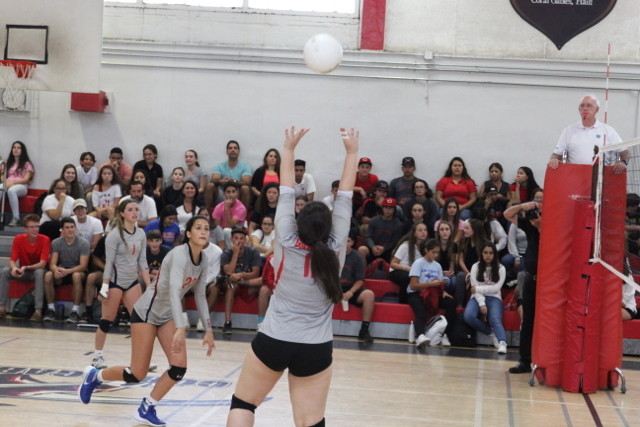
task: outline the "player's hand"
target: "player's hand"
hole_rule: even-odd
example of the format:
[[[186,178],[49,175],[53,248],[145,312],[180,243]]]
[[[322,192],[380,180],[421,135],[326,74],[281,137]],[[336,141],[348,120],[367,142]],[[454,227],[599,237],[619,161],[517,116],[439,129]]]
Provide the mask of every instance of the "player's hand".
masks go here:
[[[294,150],[301,139],[310,129],[305,129],[303,128],[298,131],[297,132],[294,125],[289,129],[285,129],[285,134],[284,149],[290,150]]]
[[[214,338],[213,335],[212,331],[207,331],[204,336],[202,344],[202,348],[206,345],[208,346],[206,356],[211,356],[212,352],[215,348]]]
[[[173,355],[177,355],[181,353],[185,348],[185,328],[176,328],[173,339],[172,343],[171,352]]]
[[[557,168],[559,164],[559,160],[557,159],[550,159],[550,160],[548,163],[548,167],[552,169],[557,169]]]
[[[340,128],[341,134],[346,151],[349,154],[358,152],[359,131],[355,131],[354,128],[347,130],[344,128]]]
[[[14,268],[11,273],[13,277],[14,277],[18,278],[22,276],[24,272],[22,269],[23,268]]]
[[[348,291],[344,293],[343,294],[343,300],[346,301],[350,300],[353,296],[354,295],[352,291]]]

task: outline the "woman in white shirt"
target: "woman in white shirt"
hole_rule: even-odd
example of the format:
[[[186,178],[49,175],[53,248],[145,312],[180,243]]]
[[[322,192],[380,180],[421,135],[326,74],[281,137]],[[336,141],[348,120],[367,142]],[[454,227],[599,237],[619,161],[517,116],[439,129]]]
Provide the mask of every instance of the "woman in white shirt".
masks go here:
[[[422,257],[419,249],[422,243],[427,240],[428,234],[427,226],[423,223],[414,224],[410,231],[400,240],[394,251],[390,265],[389,279],[394,283],[399,286],[400,303],[407,303],[407,287],[410,282],[409,272],[414,261]]]
[[[267,257],[273,253],[272,241],[275,235],[274,230],[274,215],[268,214],[262,218],[261,227],[253,232],[251,235],[252,242],[252,246],[259,251],[264,264]]]
[[[49,190],[49,194],[44,200],[42,204],[42,216],[40,220],[40,234],[46,235],[52,240],[60,236],[60,230],[61,226],[60,219],[69,216],[73,215],[73,204],[75,200],[71,197],[67,195],[67,185],[64,179],[59,178],[54,180]]]

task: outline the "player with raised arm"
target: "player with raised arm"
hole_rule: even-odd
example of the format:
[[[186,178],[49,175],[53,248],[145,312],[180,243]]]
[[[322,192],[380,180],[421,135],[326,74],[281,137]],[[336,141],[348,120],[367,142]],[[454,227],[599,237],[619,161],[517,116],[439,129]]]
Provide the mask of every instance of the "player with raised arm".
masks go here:
[[[135,305],[131,314],[131,338],[132,350],[130,367],[119,366],[98,370],[90,366],[85,368],[81,385],[78,390],[79,398],[83,403],[89,404],[93,390],[105,381],[124,381],[128,383],[137,383],[145,378],[151,358],[155,339],[157,337],[167,357],[170,367],[156,382],[149,396],[144,398],[134,418],[141,423],[152,426],[163,426],[167,425],[157,417],[155,408],[158,403],[186,373],[187,359],[185,336],[186,325],[182,316],[181,300],[190,288],[195,288],[195,298],[200,318],[206,330],[202,345],[208,345],[207,356],[211,355],[214,343],[205,293],[208,263],[206,256],[202,251],[209,239],[209,222],[205,217],[195,216],[187,222],[185,234],[185,243],[173,249],[165,258],[156,278]]]
[[[253,426],[255,417],[254,412],[281,377],[285,369],[289,369],[289,387],[295,425],[320,427],[325,425],[324,416],[332,372],[332,314],[334,305],[342,299],[340,272],[344,261],[351,214],[351,201],[358,157],[358,131],[341,129],[346,156],[338,193],[332,215],[325,203],[312,201],[306,204],[295,219],[294,208],[294,149],[309,129],[297,131],[293,128],[286,130],[280,175],[280,196],[275,220],[276,232],[274,256],[275,276],[278,282],[264,321],[246,357],[232,400],[227,426]]]

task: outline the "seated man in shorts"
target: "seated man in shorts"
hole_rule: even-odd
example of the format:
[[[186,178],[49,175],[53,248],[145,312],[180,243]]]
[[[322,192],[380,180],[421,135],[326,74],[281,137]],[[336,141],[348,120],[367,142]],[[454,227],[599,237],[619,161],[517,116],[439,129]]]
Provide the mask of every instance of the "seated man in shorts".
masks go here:
[[[259,251],[252,247],[246,246],[247,234],[245,227],[240,225],[235,225],[231,231],[231,247],[222,252],[220,263],[223,274],[226,275],[226,280],[217,282],[215,287],[219,287],[221,293],[225,293],[225,321],[222,332],[224,334],[232,334],[231,313],[234,302],[234,298],[236,293],[248,302],[253,301],[258,295],[261,286],[250,286],[249,280],[259,277],[261,260]],[[215,289],[211,289],[208,301],[210,311],[215,305],[218,295]]]
[[[79,307],[82,301],[85,280],[90,254],[90,247],[88,242],[83,238],[76,236],[76,230],[75,221],[68,216],[61,219],[61,236],[51,242],[51,256],[49,264],[50,271],[46,272],[44,278],[44,285],[48,308],[44,317],[44,321],[52,321],[55,316],[54,308],[55,292],[54,287],[66,284],[73,284],[73,307],[67,322],[76,323],[80,320]]]
[[[369,332],[369,326],[374,310],[375,296],[372,291],[364,288],[365,270],[364,262],[362,256],[356,251],[352,249],[357,234],[352,231],[347,240],[346,252],[344,266],[341,273],[341,281],[343,292],[343,302],[348,300],[348,303],[362,308],[362,322],[358,337],[358,341],[372,343],[373,339]]]

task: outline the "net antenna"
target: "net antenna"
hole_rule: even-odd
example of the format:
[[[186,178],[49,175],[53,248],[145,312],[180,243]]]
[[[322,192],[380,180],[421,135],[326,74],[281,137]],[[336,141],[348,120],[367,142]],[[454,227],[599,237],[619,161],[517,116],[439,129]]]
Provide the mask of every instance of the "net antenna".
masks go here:
[[[36,65],[34,62],[26,61],[4,60],[0,60],[0,78],[5,82],[5,89],[2,95],[2,101],[6,109],[17,111],[24,111],[26,107],[26,91],[29,83],[33,76]]]

